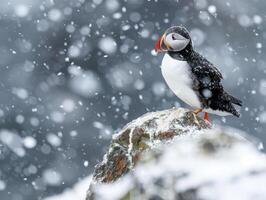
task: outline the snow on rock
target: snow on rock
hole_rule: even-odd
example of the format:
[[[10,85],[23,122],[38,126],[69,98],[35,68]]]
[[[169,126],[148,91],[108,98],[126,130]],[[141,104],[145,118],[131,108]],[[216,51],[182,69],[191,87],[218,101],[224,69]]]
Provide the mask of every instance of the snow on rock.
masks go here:
[[[86,190],[88,186],[89,183],[90,185],[91,177],[89,176],[75,184],[73,187],[73,188],[66,189],[62,194],[57,195],[45,198],[44,200],[84,200],[86,197]]]
[[[247,141],[240,136],[237,136],[226,129],[214,129],[210,130],[202,130],[202,134],[195,137],[188,136],[174,139],[170,145],[162,144],[143,154],[138,164],[135,169],[112,184],[101,183],[92,185],[90,189],[90,196],[86,199],[116,200],[121,199],[125,199],[130,196],[130,199],[181,199],[185,200],[194,199],[210,200],[208,199],[226,200],[237,199],[241,200],[262,199],[266,199],[266,193],[263,184],[266,179],[266,156],[259,152],[253,144]]]
[[[87,195],[87,200],[150,199],[181,199],[185,200],[198,199],[206,200],[213,199],[223,200],[236,199],[242,200],[257,199],[266,199],[266,193],[263,188],[263,184],[266,180],[266,158],[258,149],[259,144],[255,139],[240,131],[230,128],[211,127],[207,122],[196,116],[190,111],[184,109],[178,108],[158,112],[148,113],[126,125],[121,131],[114,135],[109,149],[102,162],[97,165]]]
[[[152,148],[163,141],[167,141],[177,135],[181,135],[189,133],[198,134],[202,128],[208,128],[209,124],[195,115],[191,112],[180,108],[178,109],[172,109],[163,111],[148,113],[133,121],[127,125],[118,133],[114,135],[108,152],[105,156],[103,162],[97,165],[94,173],[93,180],[99,182],[110,182],[115,180],[130,170],[138,160],[140,153],[148,148]]]

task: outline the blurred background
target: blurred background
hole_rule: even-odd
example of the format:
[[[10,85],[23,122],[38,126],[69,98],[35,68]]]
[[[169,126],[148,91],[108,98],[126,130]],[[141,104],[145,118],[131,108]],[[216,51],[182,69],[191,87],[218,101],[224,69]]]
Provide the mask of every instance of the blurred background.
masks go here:
[[[152,50],[156,41],[165,29],[173,25],[185,25],[191,33],[195,49],[215,64],[221,71],[224,76],[223,84],[228,91],[244,101],[241,119],[230,117],[224,118],[212,116],[215,124],[224,124],[241,129],[266,142],[265,130],[266,126],[266,73],[265,56],[266,20],[265,15],[266,1],[257,0],[97,0],[9,0],[0,2],[0,165],[0,200],[35,200],[59,193],[91,173],[96,163],[101,160],[113,133],[121,128],[129,121],[147,112],[165,109],[175,106],[186,106],[176,98],[163,81],[160,71],[160,65],[163,55],[155,55]]]

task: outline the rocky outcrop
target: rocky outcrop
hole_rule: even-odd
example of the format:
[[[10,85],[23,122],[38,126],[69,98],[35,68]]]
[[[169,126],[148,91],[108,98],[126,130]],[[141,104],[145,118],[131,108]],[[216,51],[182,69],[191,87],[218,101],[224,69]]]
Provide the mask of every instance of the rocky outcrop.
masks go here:
[[[144,115],[128,124],[118,133],[114,135],[109,149],[102,162],[96,166],[93,176],[94,181],[99,182],[110,182],[114,181],[130,170],[135,165],[138,160],[140,153],[147,149],[151,148],[159,143],[169,140],[178,135],[184,135],[191,132],[192,129],[196,131],[210,127],[209,124],[189,111],[182,109],[171,109],[171,110],[149,113]]]
[[[102,162],[96,166],[92,181],[87,196],[87,200],[104,200],[149,199],[164,200],[178,199],[183,200],[206,199],[249,199],[253,198],[260,199],[266,199],[266,193],[262,186],[266,180],[266,159],[264,155],[257,150],[257,146],[253,144],[255,140],[250,138],[253,143],[246,139],[247,135],[240,133],[233,129],[223,129],[216,127],[211,127],[209,123],[196,116],[190,111],[180,108],[156,112],[147,114],[133,121],[127,125],[118,133],[114,135],[111,145]],[[254,183],[254,187],[249,185]]]

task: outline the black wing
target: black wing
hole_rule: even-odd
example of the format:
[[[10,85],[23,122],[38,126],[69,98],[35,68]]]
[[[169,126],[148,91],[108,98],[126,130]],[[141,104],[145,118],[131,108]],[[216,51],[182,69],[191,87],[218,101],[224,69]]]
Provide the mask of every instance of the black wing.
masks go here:
[[[217,110],[229,112],[234,115],[239,116],[239,114],[236,110],[233,104],[242,105],[242,102],[236,98],[226,93],[223,88],[221,81],[223,79],[222,75],[218,69],[211,63],[199,54],[189,63],[192,71],[193,85],[193,89],[197,94],[202,104],[202,107],[206,108],[210,108],[214,110]]]

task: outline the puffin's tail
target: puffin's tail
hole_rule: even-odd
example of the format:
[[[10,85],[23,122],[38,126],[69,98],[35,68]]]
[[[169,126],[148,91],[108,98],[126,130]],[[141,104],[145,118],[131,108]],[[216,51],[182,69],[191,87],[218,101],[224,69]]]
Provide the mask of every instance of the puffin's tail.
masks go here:
[[[242,101],[228,94],[227,94],[229,98],[231,103],[236,104],[234,105],[242,106]]]
[[[228,108],[229,112],[238,117],[240,117],[240,108],[242,105],[242,101],[231,95],[224,91],[224,94],[226,98],[228,103],[229,103]]]

